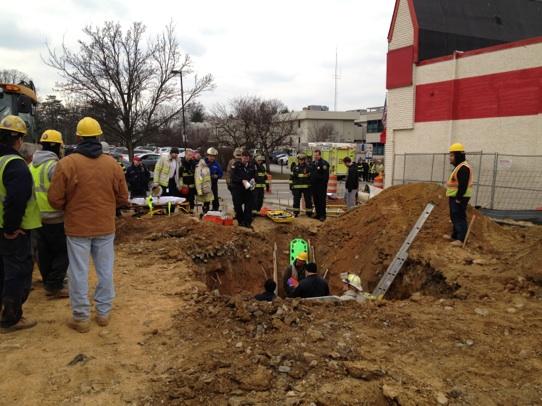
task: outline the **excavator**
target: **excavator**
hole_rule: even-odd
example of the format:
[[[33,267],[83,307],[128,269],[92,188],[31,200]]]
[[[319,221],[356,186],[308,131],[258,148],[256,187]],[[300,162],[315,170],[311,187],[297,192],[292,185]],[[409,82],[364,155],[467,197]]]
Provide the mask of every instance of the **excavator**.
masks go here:
[[[0,83],[0,120],[7,115],[16,115],[22,118],[26,123],[28,130],[28,140],[36,141],[36,125],[35,118],[37,102],[37,99],[35,87],[32,81],[27,82],[23,81],[16,84]]]

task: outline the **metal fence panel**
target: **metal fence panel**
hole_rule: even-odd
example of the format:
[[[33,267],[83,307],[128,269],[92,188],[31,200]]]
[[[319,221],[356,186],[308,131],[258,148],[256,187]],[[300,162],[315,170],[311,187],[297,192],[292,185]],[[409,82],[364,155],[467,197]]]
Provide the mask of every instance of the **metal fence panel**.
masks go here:
[[[529,210],[538,208],[542,206],[542,156],[525,156],[475,152],[467,154],[474,171],[474,188],[471,204],[487,208],[502,210]],[[407,154],[395,155],[392,185],[409,183],[426,182],[436,183],[444,185],[452,169],[446,153],[434,154]]]

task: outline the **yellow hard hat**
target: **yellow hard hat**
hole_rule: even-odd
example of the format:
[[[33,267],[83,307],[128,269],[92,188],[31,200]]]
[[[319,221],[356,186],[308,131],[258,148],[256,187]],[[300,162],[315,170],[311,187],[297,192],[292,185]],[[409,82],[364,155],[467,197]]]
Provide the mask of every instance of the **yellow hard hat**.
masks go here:
[[[82,137],[97,137],[103,134],[100,125],[96,119],[89,117],[85,117],[80,120],[77,126],[76,135]]]
[[[344,273],[340,275],[343,282],[343,283],[348,284],[348,285],[353,287],[359,291],[363,290],[361,282],[361,278],[357,275],[350,273]]]
[[[463,144],[459,143],[453,143],[449,148],[449,152],[464,152],[465,150]]]
[[[300,260],[306,262],[308,261],[308,256],[307,252],[303,252],[305,251],[301,252],[297,255],[296,260]]]
[[[24,121],[20,117],[13,115],[8,115],[0,121],[0,130],[5,130],[22,134],[22,135],[26,135],[27,131],[27,127]]]
[[[47,129],[42,135],[40,139],[40,142],[44,142],[53,143],[63,144],[62,134],[58,131],[50,129]]]

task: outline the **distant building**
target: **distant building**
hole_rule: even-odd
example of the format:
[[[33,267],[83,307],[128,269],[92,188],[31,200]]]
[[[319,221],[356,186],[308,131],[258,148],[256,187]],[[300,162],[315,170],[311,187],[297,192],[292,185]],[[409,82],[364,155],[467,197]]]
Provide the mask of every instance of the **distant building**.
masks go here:
[[[394,165],[398,156],[411,153],[447,153],[448,146],[455,142],[463,142],[468,152],[501,153],[524,155],[542,155],[542,2],[529,0],[397,0],[388,37],[389,47],[387,58],[387,98],[386,187],[395,179],[405,178],[404,164]],[[542,170],[542,168],[522,167],[521,160],[514,158],[511,170]],[[420,162],[415,165],[425,171]],[[441,172],[448,173],[448,167]]]
[[[374,107],[366,109],[357,110],[359,115],[354,124],[362,128],[363,138],[363,143],[367,145],[364,149],[371,151],[371,154],[374,159],[380,159],[384,158],[384,153],[385,141],[383,133],[384,129],[383,119],[384,107]]]

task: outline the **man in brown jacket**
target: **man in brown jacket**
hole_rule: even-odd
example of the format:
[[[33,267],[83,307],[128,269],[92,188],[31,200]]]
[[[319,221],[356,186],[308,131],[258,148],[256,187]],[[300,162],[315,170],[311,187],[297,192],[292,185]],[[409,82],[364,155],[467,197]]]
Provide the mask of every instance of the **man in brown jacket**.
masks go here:
[[[78,145],[74,152],[58,162],[48,195],[49,202],[54,208],[64,211],[69,261],[68,275],[70,299],[73,317],[68,324],[71,328],[82,333],[90,331],[90,303],[88,297],[88,283],[89,257],[92,256],[98,278],[94,299],[96,303],[96,323],[101,326],[106,326],[109,322],[113,299],[115,295],[113,280],[115,221],[116,208],[128,205],[128,192],[123,171],[112,157],[102,153],[102,146],[97,138],[103,134],[99,124],[94,118],[84,117],[77,126]]]

